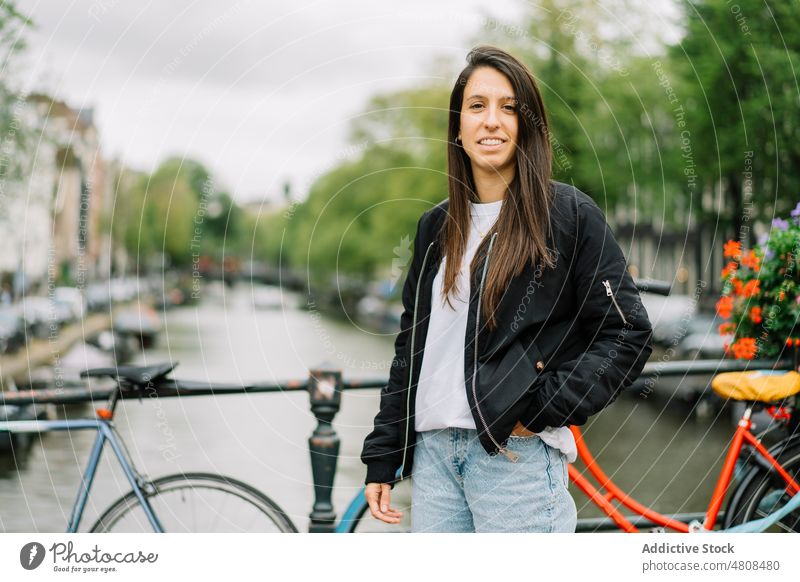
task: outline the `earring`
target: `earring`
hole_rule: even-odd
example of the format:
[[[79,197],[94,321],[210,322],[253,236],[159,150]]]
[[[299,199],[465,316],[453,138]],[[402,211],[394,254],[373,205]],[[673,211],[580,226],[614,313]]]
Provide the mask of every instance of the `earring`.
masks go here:
[[[460,135],[456,138],[455,142],[459,144],[461,143],[461,137]]]

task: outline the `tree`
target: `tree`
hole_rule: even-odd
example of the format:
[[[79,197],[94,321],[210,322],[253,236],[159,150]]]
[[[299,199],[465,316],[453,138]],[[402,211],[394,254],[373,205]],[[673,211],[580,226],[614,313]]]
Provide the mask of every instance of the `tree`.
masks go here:
[[[449,88],[433,85],[373,97],[362,115],[354,121],[349,138],[350,143],[341,162],[314,182],[305,201],[297,205],[290,217],[282,221],[286,229],[281,263],[296,267],[308,267],[314,282],[326,285],[337,276],[366,281],[379,277],[388,277],[396,263],[396,248],[413,239],[419,214],[447,197],[446,146]],[[272,245],[279,245],[280,235],[271,233]]]
[[[188,267],[196,255],[209,255],[219,260],[227,245],[232,246],[227,254],[242,250],[242,238],[253,235],[242,228],[241,210],[226,192],[218,190],[211,173],[198,161],[180,158],[168,158],[150,175],[136,174],[128,170],[121,171],[117,178],[114,212],[112,219],[113,237],[117,244],[122,244],[130,256],[137,259],[138,269],[146,269],[157,255],[165,255],[171,264],[180,267]]]
[[[774,215],[785,215],[797,202],[800,179],[796,170],[800,165],[800,145],[797,114],[800,103],[797,74],[800,69],[800,13],[795,2],[788,0],[738,0],[735,4],[722,0],[690,0],[685,7],[686,34],[670,52],[686,82],[694,91],[687,104],[688,124],[691,134],[691,148],[702,176],[703,187],[714,192],[717,204],[705,209],[708,216],[715,216],[719,210],[734,234],[739,234],[747,220],[769,219]],[[754,204],[748,205],[750,195]]]
[[[21,112],[25,97],[16,92],[12,84],[14,59],[25,47],[24,33],[31,24],[30,20],[17,10],[15,1],[0,2],[0,66],[3,74],[0,78],[0,150],[3,154],[0,158],[0,186],[5,192],[5,181],[21,179],[30,164],[29,150],[32,145],[32,132],[21,119]]]

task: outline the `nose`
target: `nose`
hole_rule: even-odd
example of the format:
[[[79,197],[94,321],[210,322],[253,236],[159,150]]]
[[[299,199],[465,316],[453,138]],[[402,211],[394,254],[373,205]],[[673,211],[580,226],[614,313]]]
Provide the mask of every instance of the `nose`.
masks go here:
[[[500,126],[499,125],[497,114],[497,108],[494,106],[490,106],[486,108],[486,116],[484,120],[484,124],[487,129],[494,129]]]

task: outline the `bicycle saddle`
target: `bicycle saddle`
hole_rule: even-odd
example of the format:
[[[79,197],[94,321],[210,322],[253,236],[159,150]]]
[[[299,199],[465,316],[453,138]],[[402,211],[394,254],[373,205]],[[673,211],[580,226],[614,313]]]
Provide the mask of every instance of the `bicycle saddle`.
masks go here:
[[[140,385],[147,385],[152,382],[162,379],[167,375],[177,366],[177,362],[172,363],[165,363],[149,366],[125,366],[101,368],[94,368],[85,370],[80,373],[80,377],[110,377],[125,381],[131,384]]]
[[[711,387],[718,395],[735,400],[750,401],[757,401],[767,403],[783,399],[800,392],[800,374],[794,371],[778,371],[764,370],[762,371],[729,372],[717,374],[712,381]]]

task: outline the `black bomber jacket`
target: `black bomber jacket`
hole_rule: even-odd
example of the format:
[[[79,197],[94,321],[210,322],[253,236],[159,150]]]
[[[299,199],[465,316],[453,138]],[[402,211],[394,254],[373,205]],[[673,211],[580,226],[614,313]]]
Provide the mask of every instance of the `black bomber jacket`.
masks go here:
[[[505,447],[517,420],[535,433],[549,427],[580,425],[611,402],[639,376],[652,350],[652,327],[621,250],[596,202],[575,187],[552,181],[551,230],[547,247],[557,252],[555,269],[531,264],[511,280],[496,310],[497,327],[491,330],[481,322],[479,308],[496,232],[471,278],[467,326],[464,340],[466,393],[481,443],[488,455],[503,454],[515,462],[518,455]],[[402,291],[403,310],[388,385],[381,390],[380,405],[372,432],[365,438],[361,458],[367,466],[366,482],[394,483],[411,475],[416,434],[414,427],[415,395],[424,352],[431,307],[432,284],[442,257],[438,236],[448,209],[447,199],[421,215],[414,242],[413,257]]]

